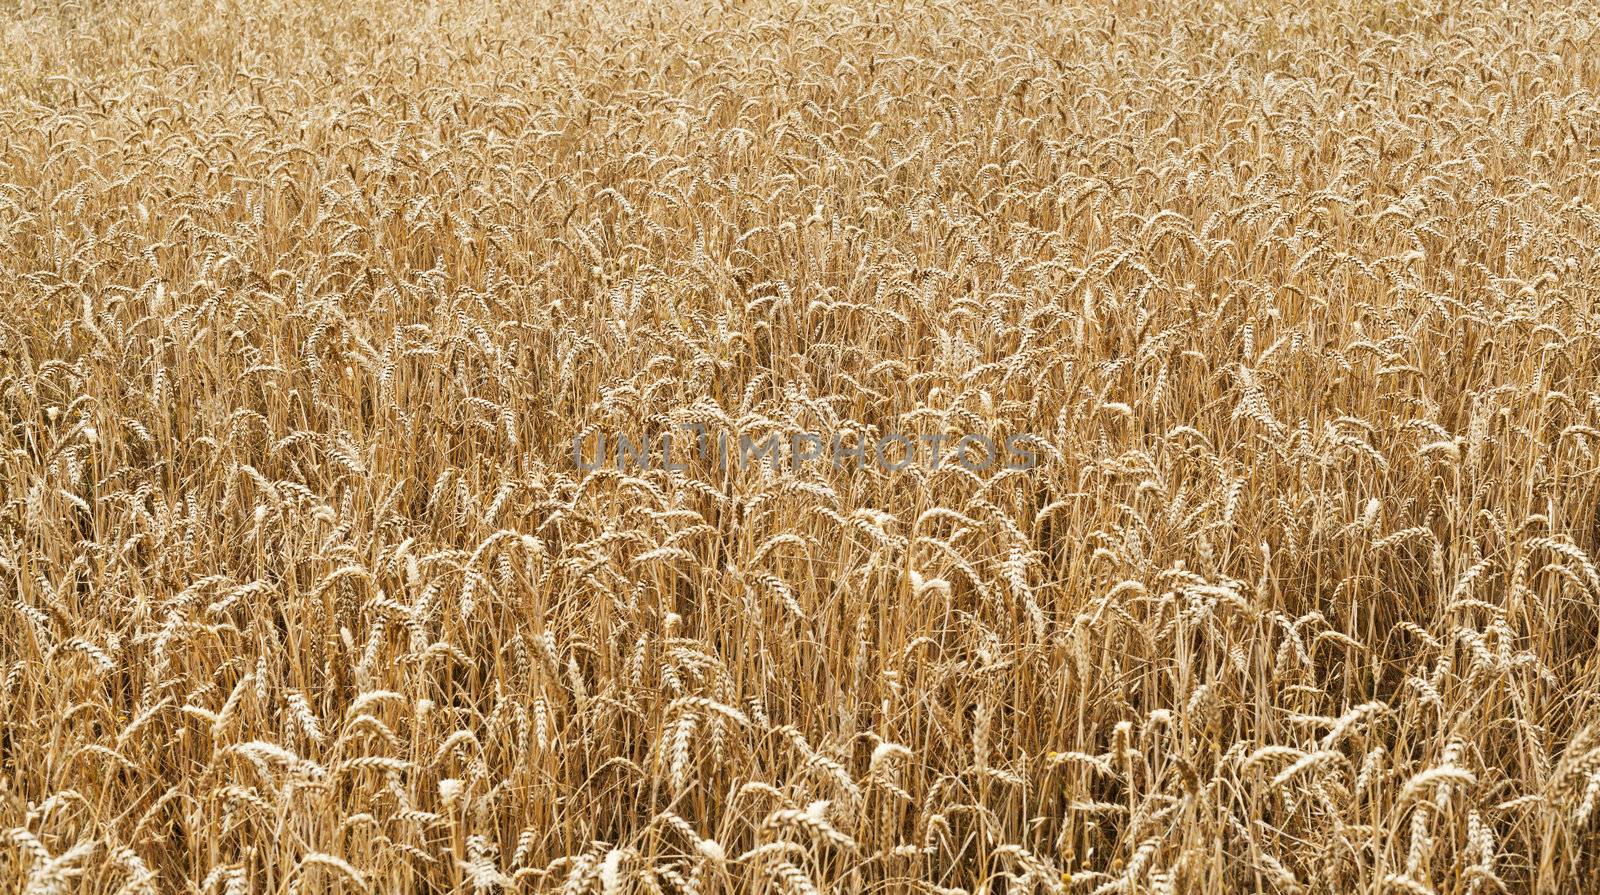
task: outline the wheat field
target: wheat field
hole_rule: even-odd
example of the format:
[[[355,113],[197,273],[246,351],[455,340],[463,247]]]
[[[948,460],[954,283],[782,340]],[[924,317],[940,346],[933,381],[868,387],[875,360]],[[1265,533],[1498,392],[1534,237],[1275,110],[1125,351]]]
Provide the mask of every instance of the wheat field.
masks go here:
[[[3,0],[0,35],[0,891],[35,893],[590,892],[613,893],[1567,893],[1600,890],[1600,12],[1591,2],[805,1]],[[837,433],[856,446],[893,434],[1037,435],[1039,463],[1027,469],[805,463],[582,463],[578,447],[621,434],[652,439],[695,425],[718,440]]]

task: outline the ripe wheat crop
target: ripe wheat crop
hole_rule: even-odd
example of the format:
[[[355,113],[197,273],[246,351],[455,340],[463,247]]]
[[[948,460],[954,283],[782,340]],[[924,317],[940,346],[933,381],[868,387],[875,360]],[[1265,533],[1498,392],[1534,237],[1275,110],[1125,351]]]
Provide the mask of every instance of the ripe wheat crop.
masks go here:
[[[439,0],[0,0],[0,892],[47,893],[1075,893],[1568,893],[1595,889],[1600,871],[1600,8],[1593,3],[934,0]],[[576,464],[572,445],[616,432],[650,440],[688,427],[731,441],[842,433],[855,445],[897,434],[1037,435],[1032,468],[715,463]]]

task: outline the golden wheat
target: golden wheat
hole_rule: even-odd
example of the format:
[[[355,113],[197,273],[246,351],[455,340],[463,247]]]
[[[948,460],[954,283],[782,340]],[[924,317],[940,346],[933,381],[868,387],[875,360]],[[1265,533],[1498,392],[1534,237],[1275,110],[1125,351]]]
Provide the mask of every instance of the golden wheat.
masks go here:
[[[457,892],[1414,893],[1577,892],[1600,871],[1600,8],[1591,3],[897,0],[619,2],[7,0],[0,26],[0,831],[0,890],[33,893]],[[942,435],[1004,438],[1039,435],[1032,469],[926,462]],[[901,465],[790,462],[800,443],[838,456],[900,439]]]

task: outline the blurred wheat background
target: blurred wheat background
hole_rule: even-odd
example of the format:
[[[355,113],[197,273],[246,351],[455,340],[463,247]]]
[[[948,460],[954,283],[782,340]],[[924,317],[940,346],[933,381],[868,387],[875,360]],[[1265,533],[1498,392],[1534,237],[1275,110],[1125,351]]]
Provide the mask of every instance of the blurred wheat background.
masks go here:
[[[1600,9],[1592,4],[1440,2],[556,2],[7,0],[0,36],[0,891],[35,893],[542,892],[1579,893],[1600,875],[1600,305]],[[723,468],[581,471],[571,440],[615,431],[655,436],[692,423],[731,438],[800,432],[1040,434],[1048,444],[1033,471]]]

